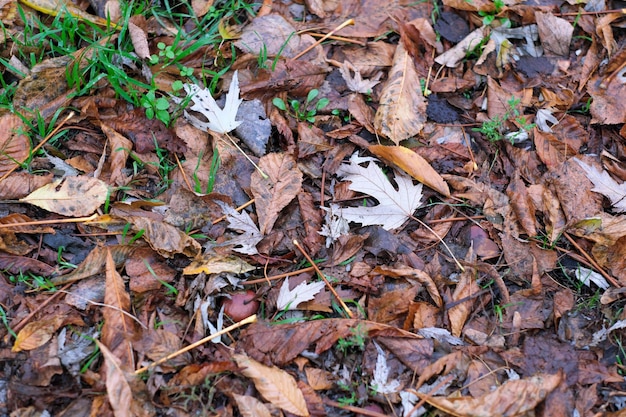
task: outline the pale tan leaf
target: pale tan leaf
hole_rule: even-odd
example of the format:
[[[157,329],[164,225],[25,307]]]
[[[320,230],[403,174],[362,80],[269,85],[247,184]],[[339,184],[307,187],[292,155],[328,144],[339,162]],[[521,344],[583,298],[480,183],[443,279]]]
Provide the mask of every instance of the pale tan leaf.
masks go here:
[[[144,30],[132,22],[128,22],[128,29],[132,44],[134,49],[137,56],[143,59],[147,59],[150,58],[150,52],[147,37],[147,35]]]
[[[287,206],[296,196],[300,192],[302,183],[302,174],[298,168],[294,159],[291,155],[280,153],[271,153],[261,158],[258,165],[267,174],[268,178],[263,178],[257,170],[253,173],[251,179],[251,191],[255,198],[259,226],[262,236],[271,231],[276,221],[281,210]]]
[[[132,403],[132,390],[124,372],[129,372],[129,369],[124,369],[118,358],[107,348],[105,344],[96,340],[104,359],[104,364],[106,372],[106,388],[109,402],[113,411],[115,417],[134,417],[131,411]]]
[[[134,216],[119,216],[134,225],[137,231],[144,230],[142,237],[156,252],[167,258],[171,258],[176,254],[182,254],[192,258],[198,255],[201,251],[201,245],[195,240],[177,228],[167,223],[146,217]]]
[[[240,412],[243,417],[270,417],[272,415],[266,405],[254,397],[251,396],[234,394],[234,398],[236,402]]]
[[[137,334],[136,323],[129,312],[131,307],[130,296],[126,289],[124,281],[116,269],[116,266],[110,251],[107,251],[106,260],[106,285],[104,301],[105,306],[102,312],[104,323],[102,330],[101,340],[120,360],[122,364],[130,368],[134,368],[134,356],[131,341],[137,338]]]
[[[574,28],[572,24],[563,18],[557,17],[550,13],[543,13],[539,11],[535,11],[535,16],[537,23],[539,35],[542,46],[547,55],[553,55],[568,56]]]
[[[434,397],[423,394],[418,394],[430,404],[439,409],[455,416],[489,416],[512,417],[527,415],[557,387],[563,378],[563,371],[553,374],[539,374],[527,379],[517,380],[509,380],[495,390],[477,398],[469,397]]]
[[[304,396],[301,390],[297,387],[295,379],[288,373],[278,368],[266,366],[242,354],[236,354],[232,357],[241,369],[242,374],[251,379],[254,383],[256,388],[267,401],[282,409],[298,416],[309,416],[309,414]]]
[[[233,256],[226,257],[214,254],[205,254],[192,261],[183,271],[183,275],[194,275],[203,272],[207,274],[217,274],[226,272],[238,274],[242,274],[257,269],[240,258]]]
[[[614,209],[618,212],[626,212],[626,182],[619,183],[610,176],[607,171],[603,170],[601,171],[594,166],[588,165],[584,162],[578,159],[574,159],[583,170],[590,181],[594,184],[594,188],[590,189],[595,192],[602,194],[608,198],[609,198]]]
[[[92,177],[67,177],[46,185],[38,189],[19,201],[29,203],[51,212],[71,217],[77,217],[90,215],[105,202],[109,192],[107,184],[100,180]]]
[[[0,117],[0,177],[16,166],[16,162],[22,162],[28,158],[30,150],[30,143],[27,135],[25,134],[27,130],[22,120],[18,116],[8,113]]]
[[[405,147],[397,146],[372,145],[367,149],[375,155],[391,163],[404,171],[420,182],[447,197],[451,196],[448,185],[443,179],[424,158],[412,150]]]
[[[94,275],[102,273],[105,266],[108,252],[110,252],[115,262],[116,266],[121,266],[134,251],[136,247],[125,245],[113,245],[111,246],[94,248],[84,260],[78,266],[75,270],[68,274],[53,278],[51,282],[56,285],[61,285],[90,277]]]
[[[395,52],[393,65],[381,94],[380,105],[376,113],[374,123],[377,132],[393,141],[397,145],[401,141],[417,134],[421,131],[426,120],[426,102],[422,94],[419,77],[412,59],[401,40]]]
[[[349,221],[360,223],[364,225],[380,225],[387,230],[398,228],[406,221],[421,204],[422,190],[422,184],[414,185],[410,177],[403,175],[396,175],[395,179],[398,189],[396,190],[380,167],[373,162],[371,158],[360,158],[356,152],[350,159],[351,164],[343,164],[337,171],[337,175],[350,182],[349,189],[365,193],[375,198],[380,203],[376,206],[370,207],[355,207],[341,208],[337,205],[330,205],[334,212]],[[363,162],[368,162],[368,167],[363,167],[359,164]]]
[[[57,330],[62,326],[64,319],[61,315],[57,315],[50,318],[45,318],[38,321],[28,323],[18,334],[12,349],[13,352],[28,351],[42,346],[49,341]]]

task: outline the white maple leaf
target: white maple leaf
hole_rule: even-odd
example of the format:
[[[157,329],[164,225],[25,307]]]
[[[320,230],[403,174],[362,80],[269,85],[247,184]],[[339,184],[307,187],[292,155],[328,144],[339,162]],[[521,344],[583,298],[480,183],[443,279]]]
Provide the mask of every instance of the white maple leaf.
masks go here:
[[[244,233],[226,242],[228,244],[236,245],[233,250],[243,254],[252,255],[259,254],[256,246],[263,238],[262,233],[246,211],[238,212],[231,207],[224,203],[216,200],[216,202],[222,209],[229,224],[229,228]]]
[[[277,301],[277,307],[279,311],[286,308],[289,310],[295,310],[300,303],[313,300],[316,294],[319,293],[325,284],[321,281],[307,284],[306,282],[302,282],[292,290],[289,289],[289,283],[287,277],[280,289]]]
[[[341,209],[341,216],[349,221],[359,223],[363,225],[381,225],[386,231],[400,227],[413,213],[421,205],[422,191],[422,184],[414,185],[412,179],[405,175],[396,174],[395,181],[398,187],[396,190],[380,167],[373,162],[374,158],[360,158],[355,152],[350,160],[350,164],[344,164],[337,170],[337,175],[350,182],[349,189],[367,194],[377,199],[380,205],[369,207],[350,207]],[[364,162],[369,164],[365,167],[360,166]]]
[[[588,165],[579,159],[573,158],[583,169],[587,177],[594,185],[593,191],[602,194],[610,199],[612,205],[617,212],[626,212],[626,183],[618,183],[604,170],[600,172],[595,166]]]
[[[183,88],[194,104],[188,108],[204,115],[209,122],[205,122],[190,114],[185,109],[184,114],[185,118],[195,127],[205,131],[210,130],[219,133],[227,133],[238,127],[243,121],[235,121],[238,109],[243,100],[238,97],[240,92],[237,71],[235,71],[226,98],[225,104],[223,109],[220,108],[211,94],[209,89],[203,89],[194,84],[184,84]],[[180,102],[181,100],[175,100]]]
[[[387,364],[387,359],[384,351],[375,341],[374,344],[378,352],[376,364],[374,372],[374,377],[370,384],[370,385],[377,393],[388,394],[395,393],[398,389],[401,383],[397,380],[393,380],[389,381],[389,368]]]

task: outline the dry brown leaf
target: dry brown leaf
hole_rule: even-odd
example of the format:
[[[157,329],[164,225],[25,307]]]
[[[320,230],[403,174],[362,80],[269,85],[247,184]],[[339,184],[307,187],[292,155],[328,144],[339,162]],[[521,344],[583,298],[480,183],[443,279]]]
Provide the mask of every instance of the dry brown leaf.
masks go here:
[[[459,302],[448,310],[448,315],[450,322],[450,330],[453,336],[460,337],[462,331],[466,321],[469,316],[473,311],[474,301],[475,300],[473,296],[478,293],[480,289],[476,282],[474,271],[469,268],[462,272],[458,283],[452,296],[453,302]]]
[[[443,302],[436,285],[432,278],[425,272],[418,269],[407,267],[401,267],[393,268],[383,265],[379,265],[372,272],[397,278],[403,277],[410,281],[415,280],[424,286],[435,303],[439,307],[443,306]]]
[[[309,416],[306,402],[302,393],[296,384],[296,380],[288,373],[278,368],[266,366],[242,354],[234,354],[233,358],[241,369],[242,374],[251,379],[254,383],[256,388],[265,399],[280,408],[298,416]]]
[[[110,183],[119,186],[123,186],[127,185],[131,178],[124,173],[127,160],[133,145],[131,141],[104,123],[101,123],[100,126],[103,132],[106,135],[109,142],[110,156],[109,161],[111,174]]]
[[[555,16],[551,13],[544,13],[536,10],[535,15],[542,47],[547,55],[551,55],[568,56],[574,28],[571,23],[564,19]]]
[[[123,367],[118,358],[107,348],[105,344],[96,340],[104,359],[104,364],[106,372],[106,386],[109,402],[112,408],[115,417],[134,417],[131,411],[132,403],[132,391],[125,374],[131,370]]]
[[[297,195],[301,216],[306,234],[303,239],[304,244],[308,250],[310,255],[314,257],[323,245],[324,239],[319,232],[322,228],[323,218],[322,220],[321,210],[315,205],[311,193],[307,192],[302,192]]]
[[[394,61],[386,82],[381,93],[380,104],[375,116],[374,125],[378,133],[390,139],[396,144],[417,134],[421,131],[426,120],[426,102],[423,96],[418,75],[412,58],[404,47],[403,41],[400,41],[394,56]]]
[[[528,236],[533,237],[537,235],[537,230],[535,226],[536,219],[535,216],[535,207],[529,197],[527,188],[517,172],[509,184],[507,190],[507,194],[514,212],[520,224]]]
[[[35,190],[43,186],[52,182],[53,178],[53,174],[51,173],[44,175],[36,175],[26,172],[20,172],[12,174],[7,178],[1,182],[0,191],[0,199],[7,200],[23,198]]]
[[[238,274],[242,274],[257,269],[240,258],[233,256],[226,257],[214,254],[204,254],[200,257],[199,257],[190,263],[183,271],[183,275],[195,275],[203,272],[207,274],[217,274],[226,272]]]
[[[105,247],[97,247],[93,249],[83,262],[81,262],[75,270],[68,274],[54,278],[50,281],[56,285],[60,285],[90,277],[94,275],[102,273],[104,267],[105,267],[108,254],[110,252],[115,262],[116,266],[121,266],[134,251],[136,247],[125,245],[114,245]]]
[[[443,179],[431,166],[425,159],[415,152],[405,147],[397,146],[371,145],[368,149],[373,154],[382,158],[404,171],[420,182],[447,197],[449,197],[450,193],[448,185]]]
[[[27,159],[30,151],[30,142],[27,135],[24,134],[27,130],[23,121],[16,115],[8,113],[0,117],[0,177],[16,166],[16,162],[21,162]]]
[[[55,315],[55,316],[37,321],[28,323],[18,334],[14,344],[12,348],[12,352],[16,352],[32,350],[42,346],[50,340],[54,334],[62,325],[65,318],[59,315]]]
[[[201,245],[195,240],[177,228],[167,223],[146,217],[134,216],[120,216],[125,220],[133,225],[136,231],[144,230],[142,238],[157,252],[163,257],[170,258],[177,254],[182,254],[191,258],[196,257],[201,251]]]
[[[261,234],[266,235],[271,231],[276,221],[281,210],[287,206],[296,196],[300,192],[302,183],[302,174],[298,168],[295,160],[291,155],[280,153],[271,153],[261,158],[258,165],[267,174],[268,178],[263,178],[258,171],[253,172],[251,180],[251,191],[255,198],[255,203],[257,210],[259,227]]]
[[[137,338],[136,323],[129,312],[131,307],[130,296],[126,289],[124,281],[120,275],[116,270],[115,262],[109,249],[106,255],[106,286],[104,300],[106,306],[103,311],[104,324],[102,328],[102,333],[101,340],[121,362],[127,368],[134,369],[134,357],[131,341]]]
[[[51,212],[71,217],[78,217],[90,215],[106,201],[109,191],[108,187],[106,183],[98,179],[90,177],[67,177],[46,185],[36,190],[27,196],[19,200],[39,207]]]
[[[234,398],[237,404],[239,411],[243,417],[271,417],[272,415],[266,405],[254,397],[247,395],[242,395],[234,394]]]
[[[547,395],[557,388],[563,378],[563,371],[556,374],[539,374],[527,379],[517,380],[509,380],[495,390],[477,398],[467,397],[453,397],[447,398],[430,396],[420,393],[419,396],[438,409],[458,417],[481,416],[515,417],[525,415],[535,409],[539,403],[545,399]]]

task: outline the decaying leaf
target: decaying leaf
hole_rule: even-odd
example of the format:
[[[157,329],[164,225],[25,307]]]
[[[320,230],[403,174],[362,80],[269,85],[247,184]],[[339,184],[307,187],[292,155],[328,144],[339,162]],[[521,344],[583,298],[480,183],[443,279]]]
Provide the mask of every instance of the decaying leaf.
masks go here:
[[[226,215],[226,219],[229,223],[229,228],[244,233],[228,241],[227,243],[235,245],[234,250],[240,253],[251,255],[258,254],[258,250],[256,248],[256,244],[260,242],[263,238],[263,236],[258,228],[251,218],[249,214],[245,211],[238,212],[226,204],[220,201],[215,201],[222,209]]]
[[[379,80],[382,75],[380,72],[370,80],[364,80],[361,75],[360,71],[353,66],[347,59],[340,68],[340,72],[348,87],[351,91],[363,94],[371,94],[374,87],[380,82]]]
[[[102,343],[96,340],[104,359],[104,364],[106,371],[106,386],[109,402],[113,410],[115,417],[130,417],[134,415],[131,411],[132,401],[132,390],[125,373],[131,370],[127,368],[125,369],[116,356]]]
[[[422,94],[420,82],[412,57],[405,48],[401,40],[394,55],[394,61],[381,95],[380,104],[375,116],[374,125],[378,133],[390,139],[396,144],[417,134],[421,131],[426,120],[426,102]]]
[[[295,379],[288,373],[276,367],[269,367],[257,362],[253,359],[241,354],[234,354],[233,358],[241,369],[242,374],[251,379],[254,383],[256,388],[266,400],[284,410],[299,416],[309,416],[309,414],[304,397],[301,391],[297,386]]]
[[[51,212],[71,217],[78,217],[90,215],[106,201],[109,191],[107,184],[99,179],[81,176],[82,177],[67,177],[41,187],[19,201],[35,205]]]
[[[421,204],[422,190],[422,184],[414,185],[409,177],[402,175],[396,175],[394,179],[397,185],[397,191],[379,166],[373,162],[373,158],[360,158],[356,152],[350,159],[350,164],[342,164],[336,174],[343,179],[351,182],[349,189],[370,195],[378,200],[379,205],[371,207],[352,207],[339,209],[338,205],[332,210],[348,220],[366,225],[380,225],[387,230],[398,228],[406,221]],[[367,168],[360,166],[364,162],[368,162]]]
[[[286,277],[280,289],[277,301],[277,309],[282,310],[286,308],[288,310],[296,310],[298,305],[303,302],[309,301],[314,299],[316,294],[320,292],[325,285],[323,281],[310,283],[302,282],[294,288],[290,290],[289,287],[289,279]]]
[[[125,245],[113,245],[105,247],[97,247],[92,250],[82,263],[81,262],[75,270],[68,274],[56,277],[51,280],[53,284],[60,285],[90,277],[94,275],[102,273],[106,264],[108,253],[110,253],[116,265],[121,266],[131,254],[135,251],[136,247]]]
[[[177,228],[167,223],[146,217],[134,216],[124,216],[123,219],[134,225],[135,230],[144,232],[142,236],[154,250],[164,257],[168,258],[172,257],[176,254],[183,254],[192,258],[198,255],[201,251],[201,245],[195,240]]]
[[[302,174],[298,168],[293,156],[282,153],[271,153],[261,158],[258,165],[267,174],[268,178],[263,178],[261,174],[257,171],[252,174],[251,183],[251,191],[255,198],[255,202],[257,209],[259,228],[262,234],[265,235],[272,230],[280,212],[284,208],[293,200],[300,191],[302,183]]]

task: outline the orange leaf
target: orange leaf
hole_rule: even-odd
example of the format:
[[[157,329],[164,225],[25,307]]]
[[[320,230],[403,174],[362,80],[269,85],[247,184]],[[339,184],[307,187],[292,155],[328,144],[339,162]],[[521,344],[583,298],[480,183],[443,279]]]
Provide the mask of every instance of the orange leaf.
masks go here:
[[[410,175],[415,179],[443,195],[449,198],[450,194],[448,185],[443,179],[431,166],[425,159],[415,152],[405,147],[399,146],[393,146],[373,145],[368,148],[374,155],[384,159]]]

